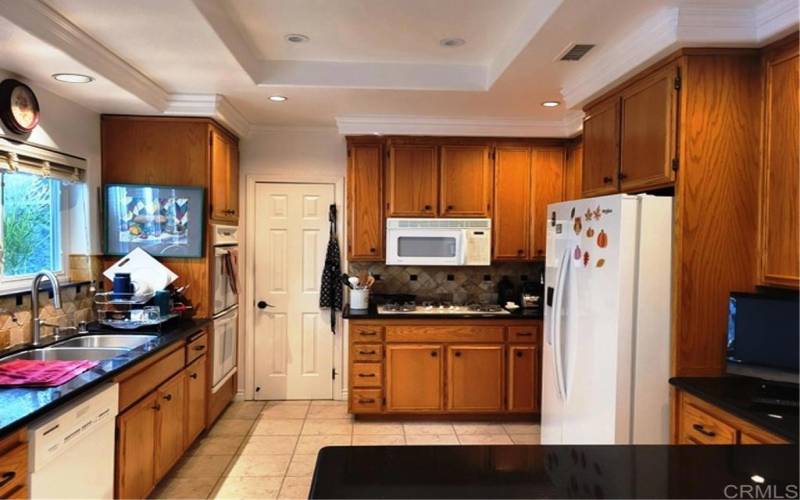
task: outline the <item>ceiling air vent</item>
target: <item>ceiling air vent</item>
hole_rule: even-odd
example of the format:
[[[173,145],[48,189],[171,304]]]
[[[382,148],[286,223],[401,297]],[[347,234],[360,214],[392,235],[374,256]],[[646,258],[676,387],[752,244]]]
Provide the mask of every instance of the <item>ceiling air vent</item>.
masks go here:
[[[572,44],[566,48],[558,59],[564,61],[578,61],[596,45],[592,44]]]

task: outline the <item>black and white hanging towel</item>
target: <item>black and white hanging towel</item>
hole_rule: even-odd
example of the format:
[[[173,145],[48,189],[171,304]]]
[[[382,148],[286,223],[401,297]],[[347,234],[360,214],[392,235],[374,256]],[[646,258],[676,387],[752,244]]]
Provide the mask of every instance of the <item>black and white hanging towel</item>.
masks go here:
[[[324,268],[322,274],[321,281],[320,300],[319,304],[321,308],[330,308],[330,324],[332,333],[336,334],[336,311],[342,309],[343,292],[340,277],[341,273],[340,254],[340,250],[336,234],[336,224],[337,212],[336,205],[331,204],[329,210],[330,232]]]

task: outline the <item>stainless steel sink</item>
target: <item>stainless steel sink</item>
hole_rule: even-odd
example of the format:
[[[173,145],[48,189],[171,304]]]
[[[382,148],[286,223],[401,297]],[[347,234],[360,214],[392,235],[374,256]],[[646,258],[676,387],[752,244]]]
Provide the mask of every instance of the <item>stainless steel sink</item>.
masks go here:
[[[158,337],[154,335],[111,334],[102,334],[100,335],[89,335],[72,338],[57,343],[52,347],[57,348],[67,347],[72,348],[115,348],[129,350],[134,349]]]
[[[129,352],[130,348],[87,348],[65,347],[50,347],[41,349],[34,349],[3,358],[0,362],[10,361],[19,359],[34,360],[57,360],[61,361],[76,360],[103,360],[110,359]]]

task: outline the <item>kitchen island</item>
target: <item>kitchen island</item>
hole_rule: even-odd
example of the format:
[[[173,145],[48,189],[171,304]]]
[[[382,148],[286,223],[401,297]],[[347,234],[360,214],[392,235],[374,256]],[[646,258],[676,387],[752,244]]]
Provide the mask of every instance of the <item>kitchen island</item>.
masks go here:
[[[309,498],[332,498],[689,498],[798,498],[798,446],[512,446],[494,445],[490,446],[410,446],[328,447],[321,450],[318,456]],[[765,493],[756,497],[756,488]]]

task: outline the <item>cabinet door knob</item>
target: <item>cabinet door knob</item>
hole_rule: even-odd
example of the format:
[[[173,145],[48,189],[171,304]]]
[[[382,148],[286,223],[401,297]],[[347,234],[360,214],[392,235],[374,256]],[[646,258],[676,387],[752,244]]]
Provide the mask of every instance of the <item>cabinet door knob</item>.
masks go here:
[[[620,172],[618,176],[620,180],[623,180],[627,178],[628,177],[626,173]]]
[[[537,252],[538,255],[542,255],[544,252],[542,249],[538,249]]]
[[[167,394],[163,396],[163,399],[167,401],[171,401],[172,400],[172,396],[171,394]]]
[[[461,352],[457,351],[454,354],[455,357],[461,357]]]
[[[523,337],[527,337],[532,336],[532,332],[519,332],[515,335]]]
[[[433,357],[437,357],[438,353],[437,351],[433,351],[429,354]]]
[[[360,399],[359,398],[358,403],[363,404],[371,404],[375,402],[375,399],[369,398],[371,399]]]
[[[197,379],[198,378],[198,374],[196,373],[192,373],[188,376],[193,379]]]
[[[372,351],[359,351],[359,354],[364,355],[372,355],[376,354],[376,351],[374,350],[370,350]]]
[[[362,331],[361,334],[363,336],[373,336],[377,335],[377,332],[371,331]]]
[[[518,255],[521,256],[524,254],[524,250],[520,249],[517,252]]]
[[[16,474],[16,472],[12,471],[7,471],[9,472],[4,472],[0,478],[0,487],[2,487],[9,483],[9,482],[15,478]]]
[[[425,211],[428,211],[432,209],[431,205],[425,205],[424,208]]]
[[[376,248],[370,248],[370,253],[374,253],[376,252]]]
[[[517,351],[516,353],[516,357],[521,358],[525,355],[524,354],[522,351]]]
[[[613,182],[613,178],[608,176],[604,176],[603,179],[603,183],[608,184]]]
[[[156,411],[160,411],[161,407],[160,404],[156,404],[150,408]]]
[[[203,351],[205,349],[205,345],[197,345],[199,346],[194,346],[193,349],[195,351]]]
[[[359,373],[358,376],[364,378],[372,378],[376,376],[374,373]]]
[[[695,430],[706,436],[711,437],[717,436],[715,432],[706,430],[703,425],[699,424],[693,424],[692,426],[694,430]]]
[[[455,207],[452,205],[447,205],[446,209],[449,211],[449,210],[453,210]]]

